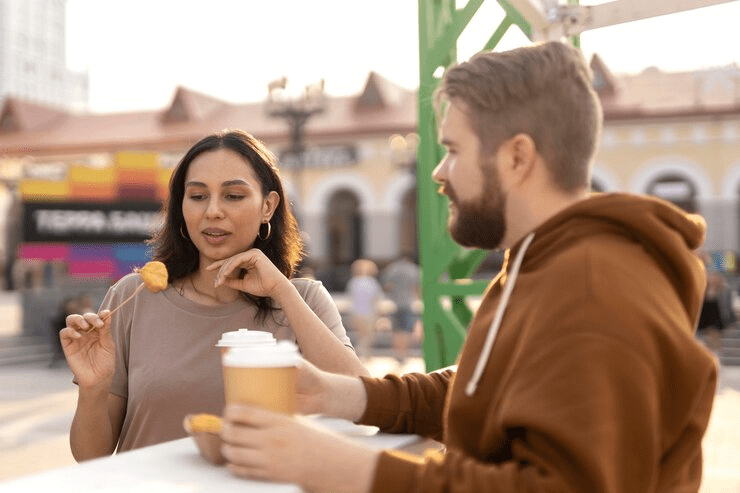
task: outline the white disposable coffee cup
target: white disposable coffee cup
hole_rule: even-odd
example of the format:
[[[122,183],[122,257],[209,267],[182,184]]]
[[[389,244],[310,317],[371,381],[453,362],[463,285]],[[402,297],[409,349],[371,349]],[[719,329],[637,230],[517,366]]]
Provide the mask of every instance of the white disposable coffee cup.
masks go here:
[[[263,331],[250,330],[245,328],[242,328],[237,330],[223,333],[216,346],[220,348],[223,356],[228,349],[232,348],[254,346],[273,345],[277,342],[272,333]]]
[[[271,345],[257,345],[246,347],[232,347],[222,358],[224,378],[224,387],[226,404],[238,403],[255,405],[288,414],[294,414],[296,410],[296,383],[297,367],[301,359],[297,346],[289,341],[281,341]]]

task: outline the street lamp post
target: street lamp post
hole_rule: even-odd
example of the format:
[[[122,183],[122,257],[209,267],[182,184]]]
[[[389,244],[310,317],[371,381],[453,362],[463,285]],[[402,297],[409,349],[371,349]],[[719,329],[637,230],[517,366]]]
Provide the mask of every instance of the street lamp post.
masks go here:
[[[323,112],[325,107],[324,83],[323,79],[317,83],[306,86],[301,96],[297,97],[286,97],[284,91],[287,84],[287,78],[283,77],[268,84],[267,112],[270,116],[283,119],[288,122],[290,133],[290,146],[288,151],[295,161],[294,175],[297,192],[302,200],[304,196],[303,183],[303,173],[305,165],[304,153],[305,149],[304,140],[305,126],[312,117]]]

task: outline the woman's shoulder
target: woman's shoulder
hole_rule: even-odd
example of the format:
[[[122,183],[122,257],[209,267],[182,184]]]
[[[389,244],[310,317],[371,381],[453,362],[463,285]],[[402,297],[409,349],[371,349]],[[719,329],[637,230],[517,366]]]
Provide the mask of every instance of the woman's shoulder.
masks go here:
[[[140,275],[136,273],[129,273],[117,281],[109,288],[113,291],[121,293],[129,293],[137,289],[139,285],[143,282]]]

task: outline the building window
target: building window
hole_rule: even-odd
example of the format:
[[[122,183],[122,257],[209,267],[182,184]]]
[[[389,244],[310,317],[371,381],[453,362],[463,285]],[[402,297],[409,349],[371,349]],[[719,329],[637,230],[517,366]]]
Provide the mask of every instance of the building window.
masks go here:
[[[399,234],[400,244],[400,253],[409,256],[418,262],[418,227],[417,200],[418,195],[416,187],[408,190],[403,197],[400,212],[400,230]]]
[[[363,224],[359,200],[354,192],[347,190],[342,190],[333,194],[329,202],[327,222],[327,243],[330,263],[334,265],[348,265],[362,256],[363,234]]]
[[[690,180],[682,176],[675,174],[665,175],[655,180],[648,185],[647,193],[673,203],[688,212],[697,212],[696,195],[696,187]]]

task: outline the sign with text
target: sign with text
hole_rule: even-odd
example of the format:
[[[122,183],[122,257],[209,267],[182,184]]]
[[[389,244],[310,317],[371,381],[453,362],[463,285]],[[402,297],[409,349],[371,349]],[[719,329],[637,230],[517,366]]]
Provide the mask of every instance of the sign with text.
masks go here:
[[[281,152],[279,158],[279,167],[286,169],[315,168],[333,168],[350,166],[356,163],[358,159],[356,148],[354,146],[347,145],[343,146],[329,146],[313,148],[305,150],[302,154],[297,155],[289,151]]]
[[[100,243],[140,242],[150,238],[152,233],[161,223],[160,209],[162,204],[155,202],[122,202],[118,203],[62,202],[24,202],[24,221],[23,242],[66,242],[79,243],[83,242]]]

